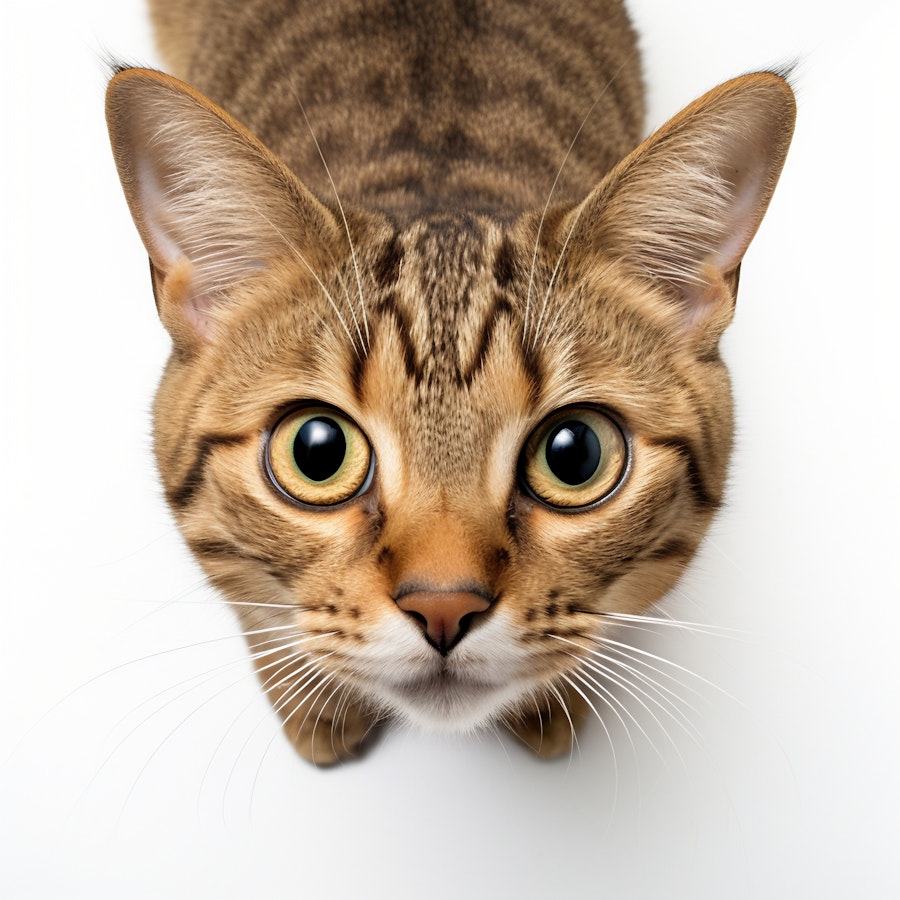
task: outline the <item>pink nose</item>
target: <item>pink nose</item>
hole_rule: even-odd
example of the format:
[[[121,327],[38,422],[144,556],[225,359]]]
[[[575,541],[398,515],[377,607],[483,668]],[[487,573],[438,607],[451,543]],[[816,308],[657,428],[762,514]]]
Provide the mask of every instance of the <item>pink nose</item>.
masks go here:
[[[468,621],[467,617],[487,610],[491,604],[491,600],[479,594],[467,591],[428,591],[422,590],[403,594],[395,600],[399,608],[412,616],[422,628],[430,642],[443,654],[447,653],[463,636]]]

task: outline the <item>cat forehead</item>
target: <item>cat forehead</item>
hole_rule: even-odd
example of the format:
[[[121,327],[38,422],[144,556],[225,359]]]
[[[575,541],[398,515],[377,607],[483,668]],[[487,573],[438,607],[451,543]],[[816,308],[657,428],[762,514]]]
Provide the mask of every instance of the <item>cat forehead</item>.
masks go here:
[[[217,384],[209,396],[211,417],[233,409],[235,427],[265,427],[276,411],[296,402],[319,401],[342,409],[368,431],[381,431],[385,441],[400,441],[406,461],[423,473],[433,469],[465,471],[486,447],[520,442],[545,415],[567,404],[592,403],[613,407],[645,405],[647,391],[658,401],[671,389],[669,337],[637,305],[630,286],[619,289],[603,270],[556,280],[546,252],[536,254],[533,242],[490,220],[460,217],[419,222],[405,229],[384,230],[357,240],[345,263],[314,277],[307,271],[286,272],[278,291],[262,292],[234,322],[230,337],[206,368]],[[648,357],[656,360],[654,372],[648,372]]]

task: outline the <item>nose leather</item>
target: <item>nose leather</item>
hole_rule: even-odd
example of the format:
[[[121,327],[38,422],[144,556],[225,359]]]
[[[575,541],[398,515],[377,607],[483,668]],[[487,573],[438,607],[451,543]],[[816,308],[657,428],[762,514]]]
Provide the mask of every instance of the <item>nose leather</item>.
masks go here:
[[[430,591],[420,590],[404,594],[395,600],[398,607],[414,617],[430,641],[441,653],[446,654],[462,636],[464,629],[464,618],[470,615],[486,611],[491,604],[491,600],[477,593],[466,591]]]

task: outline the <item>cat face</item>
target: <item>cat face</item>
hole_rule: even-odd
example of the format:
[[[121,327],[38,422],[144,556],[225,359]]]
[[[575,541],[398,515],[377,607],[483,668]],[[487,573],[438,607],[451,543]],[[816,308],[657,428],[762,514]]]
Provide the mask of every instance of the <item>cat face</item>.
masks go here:
[[[155,405],[156,450],[166,492],[190,548],[241,618],[261,681],[300,752],[323,763],[354,753],[374,719],[389,714],[429,729],[464,731],[502,719],[545,753],[558,752],[544,715],[555,709],[567,732],[591,704],[583,667],[596,641],[617,615],[638,613],[661,598],[689,561],[721,498],[731,440],[731,400],[716,341],[731,318],[739,261],[764,209],[783,159],[792,107],[784,81],[772,75],[750,76],[707,96],[625,159],[580,205],[524,215],[510,222],[449,212],[399,226],[381,215],[324,207],[264,148],[212,104],[166,76],[134,70],[119,75],[109,90],[113,145],[136,221],[150,252],[160,313],[176,344]],[[755,140],[731,139],[725,112],[739,113]],[[516,724],[536,715],[541,739]]]
[[[665,593],[690,557],[720,496],[729,447],[730,407],[727,377],[717,356],[698,361],[695,347],[636,284],[609,267],[585,278],[567,274],[549,289],[560,240],[547,240],[532,271],[534,222],[509,230],[485,221],[446,219],[398,233],[377,222],[358,235],[360,286],[349,258],[317,273],[320,285],[300,262],[254,284],[253,292],[220,319],[218,338],[192,357],[172,361],[157,402],[158,453],[166,487],[188,541],[216,585],[236,604],[264,678],[288,676],[273,664],[290,651],[311,679],[429,728],[468,729],[544,696],[571,668],[579,639],[604,627],[603,613],[638,613]],[[303,418],[344,427],[333,470],[349,459],[350,481],[321,496],[305,485],[294,447]],[[547,434],[569,423],[585,423],[606,469],[592,461],[567,484],[548,472]],[[408,594],[466,594],[481,610],[453,609],[446,627],[403,603]]]

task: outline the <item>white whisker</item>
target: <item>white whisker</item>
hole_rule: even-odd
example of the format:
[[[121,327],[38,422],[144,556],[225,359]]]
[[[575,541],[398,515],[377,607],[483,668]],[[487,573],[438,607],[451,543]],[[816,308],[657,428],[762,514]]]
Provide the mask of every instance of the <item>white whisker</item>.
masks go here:
[[[287,247],[307,269],[317,283],[327,299],[345,332],[358,359],[360,357],[360,349],[355,340],[335,301],[318,275],[300,251],[265,214],[254,207],[257,213],[281,238]],[[357,322],[357,330],[362,341],[362,336]],[[351,308],[351,314],[355,316]]]
[[[613,739],[611,734],[603,718],[591,701],[577,684],[565,674],[561,677],[584,701],[599,722],[605,733],[610,746],[613,761],[614,775],[614,794],[612,806],[613,811],[615,808],[618,796],[619,767]]]
[[[263,684],[264,691],[267,695],[284,683],[297,677],[306,670],[311,670],[310,674],[284,698],[278,703],[272,703],[272,707],[276,714],[280,715],[281,711],[309,682],[322,674],[316,665],[333,654],[329,653],[317,659],[313,659],[296,669],[292,668],[288,674],[272,684]],[[240,761],[255,734],[263,723],[268,719],[270,714],[268,709],[257,721],[250,731],[237,753],[227,778],[222,793],[222,821],[226,822],[226,802],[230,786]],[[278,733],[287,723],[287,718],[283,718],[282,723],[276,726],[272,738],[267,745],[257,769],[257,775],[267,752]]]
[[[569,725],[572,741],[569,754],[568,768],[570,768],[576,750],[581,759],[581,749],[578,741],[576,728],[564,698],[561,692],[556,685],[550,684],[546,689],[548,693],[552,694],[557,700]],[[548,699],[548,709],[550,708],[549,697]],[[539,721],[540,719],[540,710],[539,712]]]
[[[628,725],[616,707],[620,708],[639,730],[652,746],[652,742],[638,720],[622,701],[606,686],[586,672],[577,670],[570,673],[577,678],[606,704],[617,718],[625,731],[628,740],[631,746],[635,759],[637,759],[637,749]],[[590,663],[574,654],[568,654],[579,663],[582,668],[593,668]]]
[[[601,613],[602,617],[611,619],[625,627],[629,627],[631,623],[659,625],[675,627],[700,633],[706,633],[726,637],[736,637],[752,634],[744,630],[725,626],[717,626],[704,623],[690,622],[669,617],[657,617],[617,613]]]

